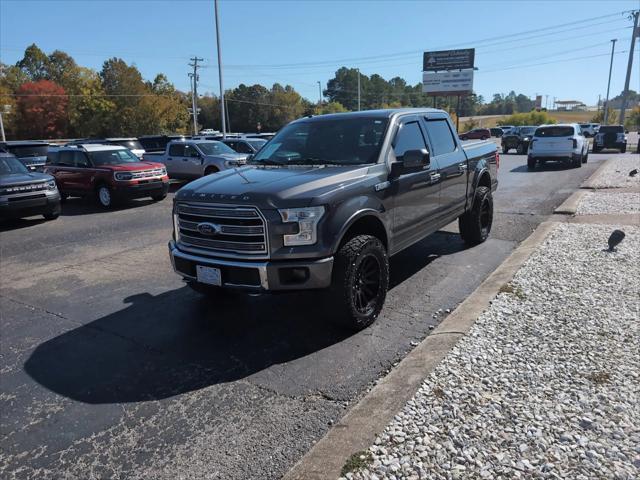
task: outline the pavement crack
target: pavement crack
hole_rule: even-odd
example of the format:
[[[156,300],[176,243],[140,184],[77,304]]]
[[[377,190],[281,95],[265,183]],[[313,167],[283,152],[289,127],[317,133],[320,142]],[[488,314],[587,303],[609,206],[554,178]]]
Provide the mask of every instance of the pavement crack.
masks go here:
[[[4,295],[0,295],[0,297],[19,305],[26,307],[32,310],[36,310],[65,320],[72,321],[72,320],[65,316],[60,313],[51,311],[39,306],[34,305],[24,302],[8,297]]]

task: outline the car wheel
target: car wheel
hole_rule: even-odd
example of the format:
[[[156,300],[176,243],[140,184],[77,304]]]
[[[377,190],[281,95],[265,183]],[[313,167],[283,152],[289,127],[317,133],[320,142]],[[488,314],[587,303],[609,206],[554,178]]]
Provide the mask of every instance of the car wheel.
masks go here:
[[[488,187],[480,186],[476,189],[473,208],[459,217],[459,228],[460,234],[464,242],[470,246],[476,245],[485,241],[488,237],[491,230],[493,217],[493,201],[491,191]]]
[[[336,314],[332,316],[334,322],[340,326],[352,330],[361,330],[372,324],[380,313],[385,300],[389,282],[389,268],[388,257],[385,247],[379,239],[370,235],[358,235],[347,241],[339,250],[335,257],[332,284],[329,291],[330,301],[337,309]]]
[[[157,201],[161,201],[167,197],[167,193],[160,193],[162,194],[153,195],[151,196],[152,200]]]
[[[105,185],[100,185],[96,191],[96,197],[99,204],[101,206],[104,208],[111,208],[113,205],[113,200],[112,193],[109,187]]]
[[[587,153],[585,153],[582,159],[582,163],[585,164],[587,163],[588,157],[588,150]]]
[[[626,145],[625,145],[620,149],[620,153],[626,153]]]
[[[60,193],[60,199],[61,203],[65,203],[68,200],[69,196],[68,194]]]
[[[592,153],[597,153],[601,150],[599,148],[594,145],[592,148]]]
[[[482,135],[481,140],[486,140],[489,138],[487,136],[483,136]]]
[[[60,213],[58,212],[50,212],[52,213],[47,213],[43,214],[43,217],[48,221],[57,219],[60,215]]]
[[[509,150],[509,148],[507,148],[507,147],[503,145],[502,148],[502,153],[504,154],[508,154]]]
[[[527,166],[528,170],[534,170],[536,165],[536,161],[534,158],[528,157],[527,160]]]
[[[524,152],[524,146],[522,144],[518,144],[516,148],[517,153],[519,154],[523,154]]]
[[[580,168],[582,165],[582,155],[578,156],[575,156],[572,160],[572,166],[575,168]]]

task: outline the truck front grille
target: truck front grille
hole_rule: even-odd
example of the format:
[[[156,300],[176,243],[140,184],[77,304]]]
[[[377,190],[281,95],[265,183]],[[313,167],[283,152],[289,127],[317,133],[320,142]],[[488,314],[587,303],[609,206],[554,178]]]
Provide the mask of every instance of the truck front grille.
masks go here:
[[[234,256],[238,255],[256,257],[264,257],[267,252],[267,234],[265,220],[255,207],[225,206],[207,206],[192,204],[178,204],[175,209],[178,216],[179,243],[199,249],[209,250],[214,254],[219,254],[223,256]],[[208,230],[198,227],[207,224]]]

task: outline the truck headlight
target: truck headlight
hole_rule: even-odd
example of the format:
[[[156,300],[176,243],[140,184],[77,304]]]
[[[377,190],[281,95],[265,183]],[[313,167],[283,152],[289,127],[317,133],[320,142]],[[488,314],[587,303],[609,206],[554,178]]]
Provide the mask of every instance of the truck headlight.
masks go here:
[[[115,172],[114,177],[116,180],[121,181],[125,181],[132,180],[133,176],[131,172]]]
[[[284,245],[289,246],[312,245],[316,243],[317,239],[317,226],[325,211],[324,206],[311,207],[288,209],[280,209],[278,210],[284,223],[298,223],[298,234],[284,234]]]
[[[46,185],[48,190],[56,190],[57,188],[55,180],[50,180],[52,181],[48,181]]]

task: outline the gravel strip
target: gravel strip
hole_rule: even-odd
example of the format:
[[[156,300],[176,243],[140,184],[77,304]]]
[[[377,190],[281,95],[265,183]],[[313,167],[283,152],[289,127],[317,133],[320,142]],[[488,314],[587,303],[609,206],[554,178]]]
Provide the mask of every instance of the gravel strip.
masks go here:
[[[640,213],[640,193],[586,193],[581,199],[576,212],[578,215],[601,214],[627,214]]]
[[[636,154],[617,157],[605,167],[591,185],[594,188],[619,188],[636,186],[640,186],[640,173],[634,177],[629,177],[629,172],[636,168],[640,171],[640,156]]]
[[[528,478],[597,479],[637,479],[640,475],[640,354],[639,322],[640,306],[640,227],[623,227],[627,235],[614,253],[604,251],[610,232],[617,227],[602,225],[560,224],[498,295],[469,332],[428,378],[414,397],[359,459],[367,465],[345,475],[350,479],[509,479]]]

